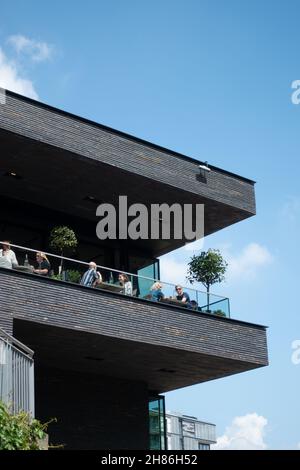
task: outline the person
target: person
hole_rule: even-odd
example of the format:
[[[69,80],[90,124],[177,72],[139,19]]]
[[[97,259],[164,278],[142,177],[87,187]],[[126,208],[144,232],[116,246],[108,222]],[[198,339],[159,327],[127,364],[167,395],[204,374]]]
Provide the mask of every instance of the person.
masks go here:
[[[198,304],[195,300],[191,300],[190,303],[190,308],[193,310],[198,311]]]
[[[175,288],[177,294],[176,299],[181,302],[186,305],[184,306],[190,307],[190,298],[188,293],[183,291],[183,290],[182,286],[178,285],[176,285]]]
[[[102,278],[101,274],[97,270],[97,266],[95,262],[90,262],[89,264],[89,268],[83,275],[79,284],[88,287],[94,287],[98,284],[102,282]]]
[[[18,262],[15,254],[13,250],[10,249],[10,241],[4,240],[2,244],[2,249],[0,249],[0,257],[5,257],[6,260],[9,264],[11,268],[15,266],[18,266]]]
[[[124,273],[120,273],[118,277],[119,282],[123,288],[122,289],[121,293],[125,294],[126,295],[131,295],[133,294],[133,290],[131,281],[129,280],[128,275]]]
[[[41,252],[37,252],[36,255],[36,260],[38,264],[38,268],[34,269],[33,268],[33,273],[38,274],[44,276],[49,276],[50,274],[51,266],[49,261],[45,253]]]
[[[155,301],[161,301],[164,297],[164,295],[162,291],[162,284],[158,281],[154,283],[150,289],[151,292],[150,297],[151,295],[150,300]]]

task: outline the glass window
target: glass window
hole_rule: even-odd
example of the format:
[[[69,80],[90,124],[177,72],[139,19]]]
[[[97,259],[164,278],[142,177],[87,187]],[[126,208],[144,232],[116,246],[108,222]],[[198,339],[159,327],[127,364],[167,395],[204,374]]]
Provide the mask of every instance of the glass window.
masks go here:
[[[149,448],[151,450],[166,450],[166,443],[165,420],[165,412],[164,397],[158,397],[149,401],[149,435],[150,439]]]
[[[139,296],[143,298],[144,297],[149,294],[151,286],[153,285],[154,281],[155,280],[159,280],[159,260],[153,259],[155,260],[148,260],[147,263],[151,263],[137,270],[137,275],[142,277],[138,277],[138,288]],[[146,278],[151,278],[149,279],[144,279]]]
[[[199,443],[198,448],[200,450],[210,450],[210,445],[208,444]]]

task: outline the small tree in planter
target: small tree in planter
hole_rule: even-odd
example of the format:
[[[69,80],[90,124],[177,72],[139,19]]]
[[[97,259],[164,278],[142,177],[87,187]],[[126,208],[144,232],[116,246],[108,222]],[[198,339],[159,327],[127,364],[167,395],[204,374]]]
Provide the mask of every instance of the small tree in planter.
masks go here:
[[[64,226],[60,226],[58,227],[54,227],[50,234],[49,246],[55,250],[60,252],[61,256],[63,256],[65,249],[74,249],[77,247],[78,243],[76,236],[73,230],[68,227]],[[59,274],[63,273],[62,272],[63,264],[63,260],[61,257],[61,261],[59,269]]]
[[[210,309],[210,286],[218,282],[218,283],[222,282],[225,278],[224,274],[225,274],[228,264],[223,258],[219,250],[210,249],[206,252],[201,252],[199,256],[193,255],[188,265],[187,278],[192,285],[195,281],[202,283],[206,287],[207,293],[207,306],[208,312]]]

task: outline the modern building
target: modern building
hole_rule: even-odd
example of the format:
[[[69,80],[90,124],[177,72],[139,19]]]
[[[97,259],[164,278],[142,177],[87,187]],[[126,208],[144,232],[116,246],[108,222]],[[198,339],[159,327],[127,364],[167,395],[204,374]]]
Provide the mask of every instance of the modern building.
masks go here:
[[[167,299],[174,293],[174,285],[163,279],[163,289],[167,298],[159,303],[149,299],[150,286],[160,278],[158,257],[184,245],[185,239],[120,239],[100,241],[96,236],[97,206],[102,202],[117,205],[119,195],[128,195],[128,204],[143,203],[148,209],[153,203],[205,204],[205,236],[255,215],[254,181],[213,166],[207,171],[200,168],[197,160],[85,119],[10,92],[2,92],[0,103],[0,192],[1,198],[0,241],[10,240],[19,262],[19,269],[9,269],[0,263],[0,324],[7,345],[11,336],[35,355],[35,415],[43,421],[55,416],[58,422],[49,429],[51,443],[65,444],[66,449],[145,449],[155,446],[166,447],[164,403],[161,393],[255,369],[268,364],[265,326],[243,321],[243,312],[229,312],[229,299],[211,295],[208,306],[205,294],[189,288],[190,297],[198,303],[196,311]],[[64,254],[64,278],[59,274],[60,256],[49,247],[49,235],[53,226],[69,226],[75,231],[79,244],[75,251]],[[96,262],[104,282],[96,288],[83,286],[77,282],[87,268],[86,261]],[[51,276],[34,273],[31,266],[37,267],[36,251],[46,252],[51,264]],[[129,296],[119,287],[118,278],[120,271],[127,272],[133,286]],[[160,434],[150,445],[154,430]],[[13,380],[11,396],[17,396]]]
[[[175,412],[166,412],[167,442],[167,446],[168,450],[210,450],[210,445],[216,443],[216,426],[213,424],[204,422],[199,420],[195,417],[185,415]]]

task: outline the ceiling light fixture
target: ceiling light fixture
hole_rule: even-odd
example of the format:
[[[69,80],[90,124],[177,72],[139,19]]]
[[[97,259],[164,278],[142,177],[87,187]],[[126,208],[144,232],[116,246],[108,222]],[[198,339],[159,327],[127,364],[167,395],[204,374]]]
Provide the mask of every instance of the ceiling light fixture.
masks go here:
[[[16,179],[22,179],[22,178],[19,174],[14,171],[9,171],[5,173],[4,176],[10,177]]]
[[[212,170],[208,167],[208,163],[206,160],[205,164],[201,164],[199,165],[200,173],[203,177],[204,176],[206,172],[207,173],[211,171]]]
[[[101,204],[101,200],[96,198],[96,197],[89,195],[83,198],[84,201],[87,201],[97,205]]]

